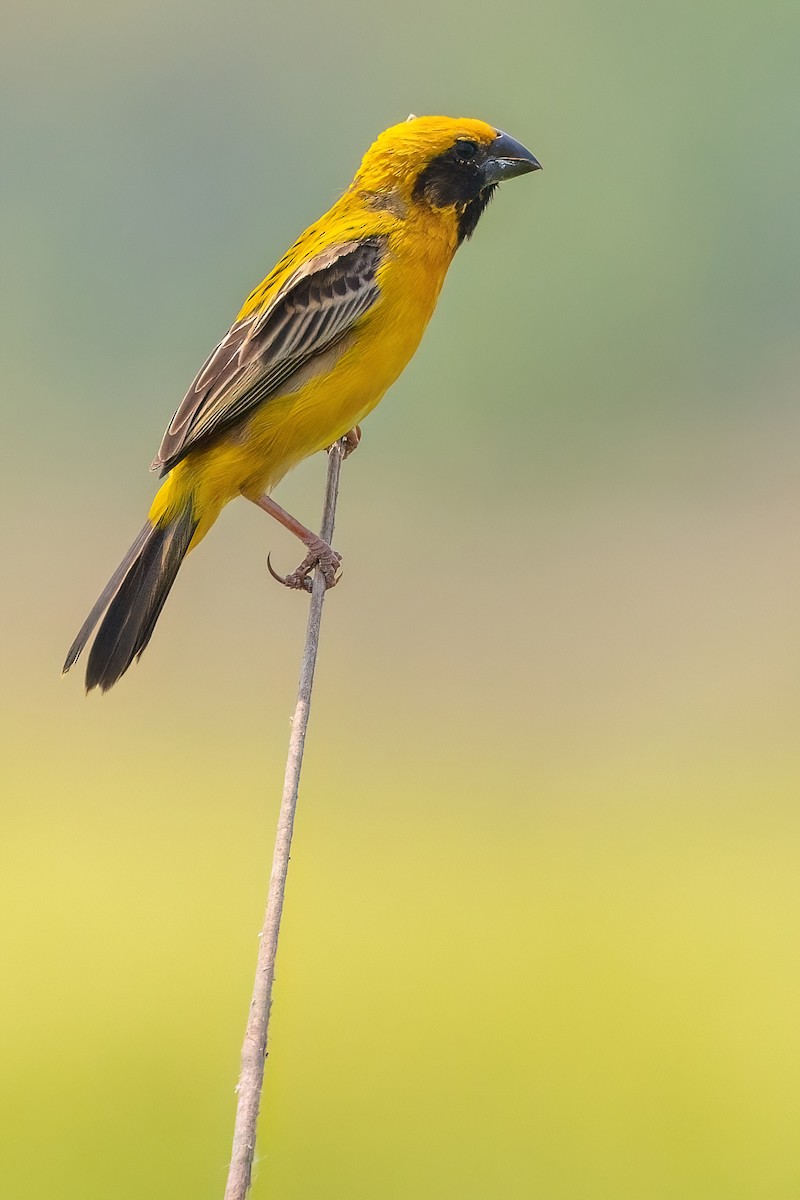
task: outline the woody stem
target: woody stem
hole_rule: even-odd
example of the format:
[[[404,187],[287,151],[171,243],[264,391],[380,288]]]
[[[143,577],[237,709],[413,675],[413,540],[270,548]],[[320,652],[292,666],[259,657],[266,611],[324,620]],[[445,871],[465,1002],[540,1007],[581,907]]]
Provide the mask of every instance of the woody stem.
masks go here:
[[[322,572],[318,570],[314,573],[305,643],[301,663],[297,700],[292,723],[264,922],[260,937],[255,978],[243,1045],[231,1160],[224,1200],[244,1200],[250,1187],[256,1140],[256,1131],[264,1074],[276,957],[300,778],[319,640],[322,610],[327,588]],[[345,448],[340,440],[332,448],[329,455],[325,498],[320,537],[329,544],[333,533],[341,465]],[[311,533],[281,509],[280,513],[306,534]],[[282,520],[294,533],[292,525]]]

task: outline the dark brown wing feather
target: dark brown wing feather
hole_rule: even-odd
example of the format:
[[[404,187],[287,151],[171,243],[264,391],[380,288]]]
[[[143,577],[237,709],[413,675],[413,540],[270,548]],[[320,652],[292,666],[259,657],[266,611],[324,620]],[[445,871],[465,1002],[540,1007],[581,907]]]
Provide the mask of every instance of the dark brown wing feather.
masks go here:
[[[152,467],[165,474],[193,448],[229,427],[268,398],[311,358],[331,348],[378,299],[377,271],[385,252],[386,238],[377,236],[341,244],[322,252],[293,274],[270,305],[235,323],[205,363],[176,412],[166,432]]]

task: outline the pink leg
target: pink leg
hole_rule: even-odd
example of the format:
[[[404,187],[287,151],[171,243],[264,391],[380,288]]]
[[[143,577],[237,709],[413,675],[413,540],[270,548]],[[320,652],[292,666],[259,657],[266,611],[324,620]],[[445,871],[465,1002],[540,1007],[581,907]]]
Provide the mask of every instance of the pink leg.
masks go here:
[[[275,579],[291,589],[311,591],[311,576],[315,568],[319,568],[328,589],[336,585],[341,558],[327,543],[302,524],[266,494],[254,501],[260,508],[275,519],[300,540],[309,550],[308,555],[293,573],[285,577],[278,575],[271,566],[269,555],[267,561],[268,569]]]

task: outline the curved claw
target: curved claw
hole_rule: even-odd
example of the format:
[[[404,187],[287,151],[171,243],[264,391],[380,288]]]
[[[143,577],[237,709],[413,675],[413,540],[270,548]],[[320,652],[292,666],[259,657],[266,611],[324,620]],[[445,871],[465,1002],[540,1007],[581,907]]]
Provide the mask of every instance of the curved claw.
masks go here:
[[[327,553],[311,550],[306,558],[294,572],[284,577],[278,574],[272,566],[270,552],[267,556],[267,563],[268,571],[275,580],[291,590],[304,590],[310,594],[313,586],[313,571],[319,570],[324,579],[327,589],[333,587],[338,583],[340,576],[335,573],[339,570],[340,560],[339,556],[329,548],[325,547]]]
[[[362,437],[361,427],[357,425],[345,434],[342,440],[343,444],[343,460],[346,460],[358,447]]]
[[[267,554],[267,567],[270,574],[277,582],[291,590],[305,590],[310,593],[312,589],[312,580],[309,574],[301,574],[300,569],[287,576],[283,576],[277,573],[272,566],[271,561],[271,553]]]
[[[271,563],[271,552],[268,552],[267,557],[267,568],[271,576],[279,583],[286,585],[286,578],[276,572]]]
[[[362,437],[361,427],[356,425],[339,439],[334,445],[340,445],[342,452],[342,459],[346,460],[358,447]],[[334,446],[329,446],[326,451],[329,455]]]

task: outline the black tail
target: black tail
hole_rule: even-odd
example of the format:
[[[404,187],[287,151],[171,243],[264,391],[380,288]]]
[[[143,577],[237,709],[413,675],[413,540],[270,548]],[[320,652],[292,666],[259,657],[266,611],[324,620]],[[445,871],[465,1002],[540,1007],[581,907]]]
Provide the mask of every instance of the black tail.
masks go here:
[[[140,533],[94,606],[68,652],[63,671],[67,672],[78,658],[101,616],[105,614],[96,635],[89,655],[86,676],[87,692],[98,685],[103,693],[116,683],[132,663],[145,649],[190,543],[197,524],[190,507],[165,526],[155,526],[148,522]]]

